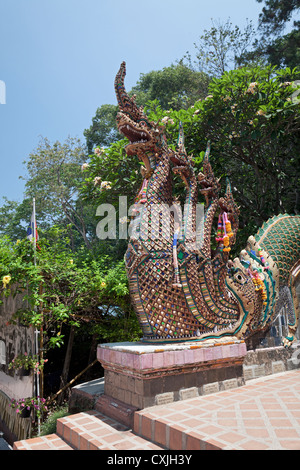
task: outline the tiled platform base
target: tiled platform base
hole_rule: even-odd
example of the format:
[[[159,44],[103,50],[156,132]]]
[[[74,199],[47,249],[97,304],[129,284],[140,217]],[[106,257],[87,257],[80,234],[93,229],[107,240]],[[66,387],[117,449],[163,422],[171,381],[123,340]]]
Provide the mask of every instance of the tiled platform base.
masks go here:
[[[170,403],[240,386],[244,384],[242,364],[247,351],[245,343],[232,338],[221,343],[214,341],[202,343],[187,342],[180,344],[160,344],[156,345],[139,343],[113,343],[98,345],[97,356],[104,370],[104,394],[113,400],[117,400],[135,409],[142,409],[146,407]]]
[[[253,380],[243,387],[210,395],[171,404],[150,408],[136,412],[134,420],[134,430],[142,436],[170,449],[195,450],[275,450],[283,449],[300,450],[300,370],[296,370]]]
[[[71,450],[75,449],[86,450],[153,450],[157,452],[167,450],[284,450],[300,450],[300,369],[248,381],[247,385],[237,388],[144,409],[134,413],[134,427],[131,429],[95,410],[75,414],[58,420],[56,434],[17,442],[13,445],[15,450]]]

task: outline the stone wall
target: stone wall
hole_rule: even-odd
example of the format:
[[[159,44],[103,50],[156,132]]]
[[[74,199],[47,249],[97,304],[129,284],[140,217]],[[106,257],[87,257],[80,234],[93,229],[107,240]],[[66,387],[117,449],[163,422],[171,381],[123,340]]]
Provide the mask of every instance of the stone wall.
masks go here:
[[[26,352],[32,355],[34,344],[34,337],[33,330],[18,324],[17,325],[9,324],[13,314],[21,308],[27,308],[27,302],[24,298],[25,293],[15,293],[13,288],[12,290],[13,294],[8,297],[3,296],[3,302],[0,306],[0,390],[11,398],[22,398],[28,396],[32,396],[32,376],[21,376],[18,372],[8,369],[8,365],[16,355]]]

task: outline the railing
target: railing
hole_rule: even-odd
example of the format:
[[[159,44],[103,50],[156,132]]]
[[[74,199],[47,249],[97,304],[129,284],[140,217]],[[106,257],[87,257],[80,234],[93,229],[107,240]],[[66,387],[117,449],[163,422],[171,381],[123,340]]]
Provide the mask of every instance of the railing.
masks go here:
[[[32,426],[31,418],[24,418],[20,417],[20,415],[16,413],[14,409],[10,407],[11,400],[5,393],[0,390],[0,419],[5,425],[11,433],[15,436],[17,440],[21,440],[31,438]]]

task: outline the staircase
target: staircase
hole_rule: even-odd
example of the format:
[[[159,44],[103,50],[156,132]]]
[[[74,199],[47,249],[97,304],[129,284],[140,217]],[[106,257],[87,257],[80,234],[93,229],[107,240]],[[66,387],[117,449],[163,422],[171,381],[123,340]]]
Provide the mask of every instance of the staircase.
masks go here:
[[[140,410],[135,410],[115,400],[109,401],[107,396],[103,395],[98,387],[90,391],[87,403],[92,404],[88,411],[74,411],[74,414],[58,419],[55,434],[15,442],[12,450],[108,450],[112,451],[131,450],[148,450],[157,452],[167,450],[300,450],[300,368],[293,370],[280,372],[250,380],[243,386],[228,389],[214,393],[158,405]],[[88,394],[81,386],[81,399]]]
[[[20,441],[14,443],[13,450],[160,450],[164,448],[136,434],[133,430],[113,419],[108,417],[96,410],[91,410],[64,417],[57,420],[57,429],[55,434],[48,435]]]

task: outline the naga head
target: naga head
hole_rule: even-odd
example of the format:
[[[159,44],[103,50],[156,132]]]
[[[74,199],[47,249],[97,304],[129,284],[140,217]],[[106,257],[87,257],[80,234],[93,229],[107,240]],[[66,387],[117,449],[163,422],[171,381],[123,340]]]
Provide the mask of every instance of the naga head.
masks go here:
[[[192,156],[188,155],[185,147],[184,138],[184,133],[182,124],[180,121],[179,126],[179,131],[177,143],[177,147],[175,152],[171,151],[169,155],[170,155],[170,159],[174,165],[172,169],[175,174],[179,174],[188,188],[189,184],[188,181],[194,177],[194,173]]]
[[[217,198],[220,190],[220,186],[219,179],[216,178],[214,174],[209,160],[210,148],[210,142],[208,142],[207,147],[203,161],[203,172],[198,173],[198,180],[201,187],[200,192],[205,197],[206,203],[206,208],[210,204],[211,200]]]
[[[263,326],[262,315],[268,309],[267,305],[270,297],[268,282],[266,273],[261,269],[261,265],[258,259],[254,261],[247,250],[242,250],[240,257],[230,261],[227,263],[228,269],[228,274],[226,278],[226,285],[230,292],[239,303],[240,313],[240,319],[238,323],[238,333],[245,338],[250,336]]]
[[[143,160],[146,166],[147,170],[150,170],[146,156],[148,153],[159,155],[166,144],[164,133],[164,127],[149,121],[142,107],[138,107],[135,101],[135,96],[130,97],[126,91],[124,83],[126,72],[126,65],[123,61],[115,79],[115,90],[118,102],[119,110],[117,117],[117,124],[119,132],[125,136],[129,140],[129,144],[125,148],[127,155],[136,155]]]
[[[234,244],[236,240],[236,237],[239,225],[239,215],[240,211],[238,206],[234,200],[229,179],[227,177],[227,184],[226,188],[225,195],[219,199],[219,204],[221,212],[226,213],[228,218],[231,223],[231,226],[233,235],[230,239],[230,245]]]

